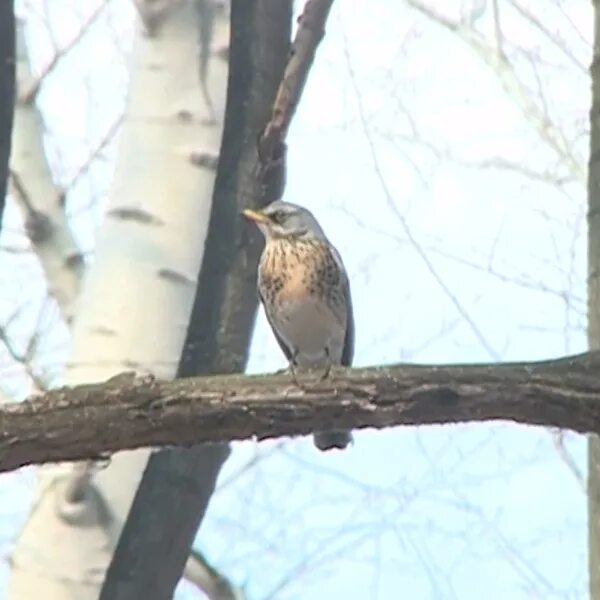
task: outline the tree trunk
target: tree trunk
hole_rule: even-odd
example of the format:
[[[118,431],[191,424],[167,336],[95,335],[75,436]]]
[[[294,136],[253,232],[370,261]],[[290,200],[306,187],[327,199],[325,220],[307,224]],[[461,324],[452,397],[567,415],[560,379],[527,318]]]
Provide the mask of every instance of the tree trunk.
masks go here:
[[[200,267],[214,181],[214,170],[195,166],[196,143],[201,139],[206,151],[216,154],[222,130],[212,122],[210,112],[198,115],[196,109],[202,106],[196,62],[197,36],[193,7],[186,3],[173,3],[172,11],[161,14],[150,36],[136,34],[131,89],[108,211],[98,239],[96,258],[89,272],[78,307],[73,330],[72,350],[65,379],[68,384],[101,381],[125,369],[169,379],[174,376],[183,345],[194,296],[196,275]],[[46,473],[41,477],[33,510],[18,541],[12,560],[12,573],[8,598],[21,599],[38,597],[41,592],[46,600],[81,600],[98,598],[105,572],[148,457],[148,450],[118,454],[97,474],[86,465],[73,465]],[[217,112],[223,111],[227,69],[215,60],[208,83]]]
[[[232,3],[229,75],[226,115],[209,229],[197,293],[185,347],[178,371],[180,378],[203,374],[241,372],[245,366],[257,305],[254,269],[248,266],[257,264],[260,250],[257,238],[248,239],[248,228],[239,216],[243,208],[254,207],[274,199],[281,190],[263,189],[256,177],[258,172],[256,141],[268,118],[289,51],[292,9],[291,0],[236,0]],[[189,554],[192,541],[214,488],[220,467],[228,455],[228,444],[198,446],[191,450],[168,450],[153,455],[146,469],[108,572],[101,598],[113,600],[136,598],[159,600],[171,597]]]
[[[7,187],[8,171],[8,166],[11,148],[11,139],[15,93],[15,29],[14,6],[13,0],[3,0],[0,4],[0,229],[4,212]]]
[[[591,68],[592,96],[590,115],[590,150],[588,180],[588,337],[589,349],[600,349],[600,0],[594,0],[594,19],[595,23],[593,53]],[[594,435],[589,438],[588,449],[588,526],[590,599],[600,600],[600,438]]]

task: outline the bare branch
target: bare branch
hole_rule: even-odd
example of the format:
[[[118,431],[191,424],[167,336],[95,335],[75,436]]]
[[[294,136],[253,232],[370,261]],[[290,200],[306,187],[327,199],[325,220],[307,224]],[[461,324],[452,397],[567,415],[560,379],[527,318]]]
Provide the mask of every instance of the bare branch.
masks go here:
[[[318,46],[325,33],[325,23],[334,0],[307,0],[303,13],[298,20],[299,24],[286,67],[273,106],[271,117],[258,140],[258,151],[261,162],[263,180],[268,171],[279,166],[285,154],[285,141],[290,124],[301,97]]]
[[[356,94],[359,116],[371,156],[374,170],[388,206],[398,219],[405,235],[436,282],[453,305],[458,313],[468,325],[476,338],[492,359],[499,360],[501,356],[488,341],[483,333],[459,300],[439,273],[417,238],[414,235],[404,215],[397,207],[380,165],[373,136],[368,126],[360,89],[357,83],[348,48],[347,42],[345,42],[344,49],[349,75]]]
[[[0,412],[0,471],[10,470],[27,464],[101,457],[116,451],[146,446],[189,445],[255,437],[259,440],[290,435],[305,435],[324,427],[335,429],[382,428],[393,426],[502,420],[588,432],[600,432],[600,351],[545,362],[477,365],[428,366],[402,365],[361,369],[336,369],[325,382],[306,374],[302,387],[292,384],[286,374],[248,377],[240,375],[182,379],[170,382],[123,374],[104,383],[57,389],[22,403],[3,406]]]
[[[33,366],[33,358],[35,347],[34,337],[37,337],[35,332],[29,341],[24,352],[18,350],[14,344],[11,337],[7,332],[8,324],[0,328],[0,342],[3,344],[12,360],[21,365],[34,386],[36,391],[43,391],[47,389],[48,385],[44,380],[35,370]]]
[[[40,178],[40,186],[56,193],[50,197],[38,198],[40,204],[48,207],[48,211],[37,209],[35,201],[18,172],[11,169],[9,178],[13,197],[23,214],[26,232],[43,269],[48,285],[48,291],[56,300],[67,323],[72,320],[75,301],[78,295],[85,266],[83,257],[78,248],[69,225],[65,210],[62,195],[52,183],[48,175],[48,179]]]
[[[40,116],[34,103],[21,102],[16,105],[10,177],[12,196],[23,216],[26,231],[45,275],[50,295],[56,299],[65,321],[69,323],[73,316],[75,299],[78,295],[84,268],[83,258],[73,235],[66,213],[64,190],[55,184],[46,158],[42,141],[43,135]],[[17,74],[19,95],[28,94],[21,90],[30,88],[31,70],[24,43],[23,23],[20,23],[17,32]]]
[[[91,165],[100,155],[109,143],[113,140],[120,128],[124,119],[124,115],[122,113],[107,130],[103,137],[98,142],[96,146],[79,167],[68,183],[65,187],[66,189],[70,189],[77,183],[79,179],[87,174]]]
[[[564,432],[560,430],[552,432],[553,444],[559,456],[573,476],[581,490],[586,494],[586,482],[584,476],[576,462],[568,451],[564,444]]]
[[[216,570],[199,550],[192,549],[184,571],[184,577],[189,581],[195,585],[206,595],[209,600],[243,600],[245,597],[242,591],[235,588],[228,579]]]
[[[515,0],[508,0],[508,2],[516,11],[522,17],[542,33],[546,39],[558,48],[572,63],[581,73],[587,77],[588,73],[587,67],[572,51],[562,38],[558,32],[554,32],[544,25],[538,16]]]
[[[458,35],[497,75],[501,84],[507,95],[517,106],[523,115],[533,126],[537,134],[556,154],[569,170],[575,179],[584,184],[587,180],[583,158],[577,155],[571,144],[565,137],[564,133],[549,118],[542,107],[537,102],[517,74],[513,64],[508,59],[506,54],[499,54],[496,47],[486,41],[484,37],[466,23],[452,20],[420,0],[406,0],[407,4],[442,27]]]
[[[75,46],[76,46],[85,34],[96,21],[107,5],[106,1],[97,7],[88,17],[71,41],[61,49],[56,52],[48,64],[36,79],[29,82],[29,84],[25,89],[19,90],[19,102],[23,104],[31,104],[35,99],[42,83],[47,76],[52,72],[63,57]]]

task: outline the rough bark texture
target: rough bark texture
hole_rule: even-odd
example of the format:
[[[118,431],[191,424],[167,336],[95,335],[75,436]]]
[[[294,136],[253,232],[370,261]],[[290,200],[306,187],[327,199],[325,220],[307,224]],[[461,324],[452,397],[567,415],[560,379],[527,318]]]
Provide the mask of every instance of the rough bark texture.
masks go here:
[[[225,444],[206,444],[193,449],[180,449],[166,450],[153,454],[148,462],[107,572],[100,596],[100,600],[120,600],[140,598],[162,600],[170,598],[183,572],[198,525],[204,514],[213,491],[221,467],[229,455],[229,445]]]
[[[240,218],[241,209],[265,204],[265,191],[257,180],[257,158],[255,142],[268,117],[283,70],[289,47],[292,8],[290,0],[234,0],[232,5],[229,77],[225,124],[205,252],[186,343],[178,371],[178,377],[212,373],[234,373],[242,371],[245,365],[257,306],[254,269],[260,252],[258,239],[247,239],[248,229]],[[229,454],[228,444],[211,444],[187,450],[178,449],[156,453],[150,458],[108,571],[101,598],[114,600],[140,598],[159,600],[170,597],[186,562],[193,539],[213,491],[221,467]]]
[[[595,28],[592,65],[591,63],[592,99],[590,114],[590,151],[588,177],[588,201],[589,205],[588,220],[588,339],[589,349],[600,350],[600,1],[594,0]],[[588,447],[588,524],[589,548],[588,557],[589,565],[590,599],[600,600],[600,438],[595,435],[590,437]]]
[[[260,439],[291,435],[304,435],[320,428],[342,429],[495,420],[499,419],[569,429],[579,432],[600,432],[600,351],[546,362],[478,365],[430,366],[403,365],[351,370],[337,369],[323,382],[308,377],[300,389],[286,374],[250,377],[238,375],[183,379],[167,382],[124,374],[104,384],[92,384],[55,390],[20,404],[4,406],[0,412],[0,472],[31,463],[98,457],[114,451],[142,446],[189,445],[254,437]]]
[[[287,132],[299,101],[319,44],[325,33],[325,23],[334,0],[308,0],[298,21],[298,30],[292,48],[292,53],[286,67],[285,72],[274,103],[271,117],[264,130],[259,141],[259,150],[263,159],[277,153],[276,149],[286,137]]]
[[[1,0],[0,5],[0,227],[1,227],[5,204],[8,174],[8,168],[11,146],[11,139],[15,93],[15,29],[14,6],[13,0]]]

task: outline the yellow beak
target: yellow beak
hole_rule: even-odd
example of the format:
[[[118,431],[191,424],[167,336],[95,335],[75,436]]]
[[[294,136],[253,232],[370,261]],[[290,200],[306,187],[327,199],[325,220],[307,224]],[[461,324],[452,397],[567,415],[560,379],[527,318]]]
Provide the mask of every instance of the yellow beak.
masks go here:
[[[246,209],[241,212],[246,218],[252,221],[259,223],[265,223],[270,221],[268,217],[259,211],[255,211],[250,209]]]

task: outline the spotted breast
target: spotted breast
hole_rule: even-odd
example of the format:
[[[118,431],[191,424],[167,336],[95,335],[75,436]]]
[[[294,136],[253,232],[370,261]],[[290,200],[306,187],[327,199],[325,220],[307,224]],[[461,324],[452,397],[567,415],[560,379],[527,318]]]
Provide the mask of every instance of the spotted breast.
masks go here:
[[[340,364],[343,350],[347,319],[347,308],[345,300],[343,279],[339,266],[325,241],[310,239],[275,238],[268,241],[261,259],[258,275],[258,285],[268,318],[288,358],[299,366],[315,367],[332,364]]]

